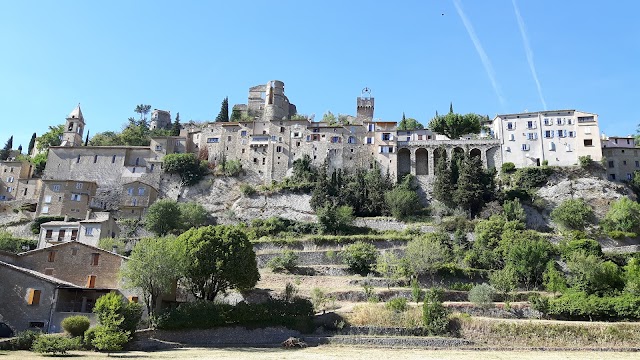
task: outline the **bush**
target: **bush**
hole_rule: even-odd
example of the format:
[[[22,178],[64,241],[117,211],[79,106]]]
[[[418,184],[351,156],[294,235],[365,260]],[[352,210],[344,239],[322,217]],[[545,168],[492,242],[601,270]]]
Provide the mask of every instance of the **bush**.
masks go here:
[[[240,185],[240,190],[244,197],[249,197],[253,195],[256,193],[256,189],[252,186],[248,184],[244,184],[244,183]]]
[[[348,246],[341,254],[343,262],[353,271],[365,277],[372,269],[375,266],[378,254],[377,249],[373,244],[362,242],[357,242]]]
[[[0,230],[0,250],[9,252],[14,253],[19,253],[28,250],[35,249],[37,246],[37,240],[15,238],[12,234],[5,230]]]
[[[590,239],[574,239],[566,242],[561,243],[560,250],[562,258],[566,260],[570,259],[573,254],[577,252],[582,252],[588,255],[593,255],[597,257],[602,257],[603,253],[600,245],[597,241]]]
[[[403,186],[399,186],[384,194],[385,201],[393,217],[399,220],[402,220],[416,213],[421,208],[420,204],[419,197],[415,190],[410,189]]]
[[[406,311],[408,307],[407,299],[402,297],[395,297],[386,302],[385,304],[385,308],[393,311],[399,313]]]
[[[514,175],[514,183],[519,187],[525,190],[530,190],[544,185],[547,181],[552,172],[551,168],[545,167],[528,167],[524,168],[517,169]]]
[[[582,292],[568,292],[557,298],[549,299],[549,306],[547,314],[555,318],[569,320],[602,320],[606,321],[625,320],[635,320],[640,319],[640,297],[628,294],[611,297],[601,297],[594,295],[588,295]]]
[[[88,317],[80,315],[68,317],[61,322],[61,324],[64,330],[73,337],[83,336],[84,334],[90,326],[90,321]]]
[[[95,338],[95,334],[97,327],[93,327],[85,331],[83,339],[83,342],[85,349],[90,350],[94,350],[95,348],[93,344],[93,339]]]
[[[589,224],[593,223],[594,219],[593,209],[582,199],[568,199],[563,202],[551,212],[551,216],[554,221],[564,227],[570,229],[580,230],[585,228]]]
[[[163,157],[164,165],[164,170],[168,173],[179,174],[183,185],[188,186],[194,185],[202,179],[208,172],[207,166],[206,162],[199,160],[194,153],[183,153],[181,154],[177,153],[175,154],[169,154]]]
[[[242,165],[240,160],[229,160],[224,163],[223,167],[223,171],[226,176],[230,176],[233,177],[237,176],[241,173],[242,169]]]
[[[511,173],[516,171],[516,167],[514,163],[512,162],[506,162],[502,164],[501,168],[501,172],[504,173]]]
[[[588,155],[586,156],[579,156],[578,159],[579,165],[583,168],[589,167],[593,162],[592,158]]]
[[[100,325],[95,328],[93,334],[92,344],[98,351],[104,351],[108,353],[121,350],[129,340],[129,332],[124,331],[116,327]]]
[[[495,295],[495,289],[491,286],[485,283],[474,286],[469,292],[468,297],[469,301],[478,306],[484,309],[489,308],[493,306],[493,299]]]
[[[109,293],[98,298],[94,307],[93,311],[96,315],[100,324],[106,326],[116,327],[123,331],[131,333],[135,332],[142,314],[142,305],[137,303],[129,302],[121,295],[117,293]]]
[[[12,348],[15,350],[30,350],[35,342],[42,334],[41,332],[37,331],[30,330],[26,330],[17,334],[15,338],[12,341]]]
[[[268,261],[267,265],[273,272],[281,271],[285,270],[291,272],[297,267],[297,263],[298,257],[294,251],[288,250],[284,250],[281,256],[277,256],[273,258]]]
[[[353,222],[353,208],[349,206],[337,206],[329,204],[325,204],[325,206],[317,210],[316,212],[321,232],[323,233],[336,234],[345,233]]]
[[[638,232],[640,229],[640,204],[625,197],[623,197],[618,200],[613,202],[605,216],[603,223],[603,228],[608,232],[612,232],[616,231],[621,232]]]
[[[79,338],[69,338],[65,336],[49,335],[38,337],[33,344],[32,349],[34,352],[41,353],[50,353],[54,355],[62,355],[66,354],[69,350],[76,350],[81,347],[81,343]]]
[[[425,292],[425,297],[423,305],[423,323],[426,330],[430,335],[441,335],[447,333],[449,325],[448,313],[442,302],[442,290],[437,288],[433,288]]]

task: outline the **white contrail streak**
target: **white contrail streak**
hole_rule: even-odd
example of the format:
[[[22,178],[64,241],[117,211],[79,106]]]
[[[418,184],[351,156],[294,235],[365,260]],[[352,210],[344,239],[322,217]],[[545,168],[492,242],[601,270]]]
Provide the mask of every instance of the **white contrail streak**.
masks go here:
[[[480,42],[471,23],[465,14],[459,0],[452,0],[460,17],[470,37],[481,60],[495,92],[502,106],[505,107],[506,103],[496,79],[494,70],[490,61]]]
[[[512,0],[513,5],[522,38],[525,50],[528,63],[534,80],[536,85],[539,96],[543,106],[543,110],[547,110],[547,106],[545,100],[543,96],[541,86],[537,74],[533,58],[533,52],[530,46],[524,23],[515,0]]]

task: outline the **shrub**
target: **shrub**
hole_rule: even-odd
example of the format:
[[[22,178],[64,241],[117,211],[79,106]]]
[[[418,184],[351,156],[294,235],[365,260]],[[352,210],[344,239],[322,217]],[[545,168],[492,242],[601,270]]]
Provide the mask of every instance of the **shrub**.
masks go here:
[[[93,344],[93,339],[95,338],[95,334],[97,327],[93,327],[85,331],[83,339],[83,344],[85,348],[86,349],[91,350],[95,349],[94,345]]]
[[[493,304],[493,299],[495,295],[495,289],[491,286],[485,283],[474,286],[469,292],[468,297],[469,301],[478,306],[484,309],[490,308]]]
[[[399,220],[401,220],[413,215],[421,208],[418,194],[413,190],[403,186],[399,186],[384,194],[385,201],[393,217]]]
[[[432,288],[426,292],[423,307],[423,325],[430,335],[441,335],[447,332],[449,324],[448,313],[442,302],[442,290],[437,288]]]
[[[132,333],[136,330],[142,314],[142,305],[137,303],[129,302],[121,295],[117,293],[109,293],[98,298],[94,307],[93,311],[96,315],[100,324],[106,326],[116,327],[121,330]]]
[[[168,173],[179,174],[183,185],[190,186],[195,184],[201,180],[208,172],[206,161],[200,161],[195,154],[187,153],[180,154],[176,153],[177,154],[169,154],[163,157],[164,165],[164,170]]]
[[[579,165],[583,168],[589,167],[593,162],[592,158],[588,155],[586,156],[579,156],[578,159]]]
[[[621,232],[638,232],[640,229],[640,204],[625,197],[623,197],[618,200],[613,202],[605,216],[603,223],[603,228],[608,232],[620,231]]]
[[[93,333],[92,345],[99,351],[103,351],[108,353],[121,350],[129,340],[129,332],[124,331],[116,327],[100,325],[96,327]]]
[[[58,354],[63,355],[69,351],[78,349],[82,346],[79,338],[69,338],[65,336],[60,336],[54,335],[50,336],[48,335],[38,337],[33,344],[32,349],[34,352],[41,353],[50,353],[54,355]]]
[[[18,253],[22,252],[26,250],[35,249],[37,246],[37,240],[15,238],[12,234],[5,230],[0,230],[0,250],[1,250],[13,253]]]
[[[297,263],[298,257],[294,251],[290,250],[284,250],[281,256],[277,256],[273,258],[268,261],[267,265],[273,272],[281,271],[285,270],[291,272],[297,267]]]
[[[255,194],[256,193],[256,189],[252,186],[244,183],[240,185],[240,190],[244,197],[249,197]]]
[[[372,244],[359,241],[347,247],[341,254],[343,262],[353,271],[363,276],[367,275],[372,269],[375,266],[378,254],[376,247]]]
[[[593,255],[597,257],[602,257],[603,253],[600,245],[597,241],[590,239],[573,239],[566,242],[561,243],[560,250],[562,258],[566,260],[570,258],[574,253],[578,252],[582,252],[588,255]]]
[[[586,226],[594,221],[594,216],[592,208],[582,199],[568,199],[555,208],[551,213],[552,219],[557,223],[566,228],[580,230],[585,228]]]
[[[607,321],[620,320],[633,320],[640,319],[640,297],[628,294],[611,297],[601,297],[594,295],[588,295],[582,292],[568,292],[559,297],[549,300],[548,315],[559,319],[574,320],[603,320]]]
[[[349,227],[353,222],[353,208],[349,206],[336,206],[327,203],[324,207],[318,209],[316,212],[321,232],[323,233],[336,234],[345,233]]]
[[[516,168],[515,164],[512,162],[506,162],[502,164],[501,168],[501,172],[504,173],[510,173],[515,172]]]
[[[516,198],[512,200],[505,200],[503,204],[503,211],[505,216],[508,221],[519,221],[525,223],[527,217],[525,212],[522,206],[519,198]]]
[[[525,190],[530,190],[544,185],[547,181],[552,172],[551,168],[545,167],[528,167],[524,168],[517,169],[514,175],[514,181],[517,186]]]
[[[406,311],[408,308],[407,299],[402,297],[395,297],[386,302],[385,305],[386,309],[399,313]]]
[[[408,269],[414,274],[433,274],[444,264],[451,258],[451,250],[443,243],[449,240],[447,233],[428,233],[428,234],[410,241],[407,245],[405,256]]]
[[[234,177],[239,175],[241,173],[242,169],[242,165],[240,160],[236,160],[231,160],[225,161],[224,165],[223,166],[223,171],[226,176],[230,176]]]
[[[85,332],[90,326],[90,321],[88,317],[80,315],[68,317],[61,322],[63,329],[73,337],[83,336]]]
[[[32,348],[33,344],[42,334],[40,331],[27,330],[22,332],[18,333],[12,342],[12,348],[15,350],[29,350]]]

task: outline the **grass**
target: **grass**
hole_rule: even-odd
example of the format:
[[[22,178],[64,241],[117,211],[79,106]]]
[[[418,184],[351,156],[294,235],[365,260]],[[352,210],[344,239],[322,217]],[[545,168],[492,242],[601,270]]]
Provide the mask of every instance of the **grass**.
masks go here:
[[[223,348],[219,349],[195,348],[186,348],[149,352],[140,352],[136,351],[115,353],[109,357],[103,353],[83,352],[77,351],[71,352],[69,357],[76,359],[115,359],[119,358],[134,359],[224,359],[267,360],[285,359],[308,360],[312,359],[333,360],[369,360],[373,358],[419,360],[481,360],[485,359],[514,360],[558,360],[562,359],[573,360],[598,359],[624,360],[637,358],[639,354],[631,352],[608,352],[578,351],[574,352],[524,351],[490,351],[405,349],[394,349],[334,346],[322,346],[297,350],[272,349],[256,348]],[[24,351],[0,353],[3,360],[51,358]]]

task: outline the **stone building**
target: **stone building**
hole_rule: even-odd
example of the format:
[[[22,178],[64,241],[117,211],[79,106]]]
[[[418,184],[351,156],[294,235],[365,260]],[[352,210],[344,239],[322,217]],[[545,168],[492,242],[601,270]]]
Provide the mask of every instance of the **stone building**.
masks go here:
[[[603,137],[602,142],[602,153],[607,174],[608,179],[612,181],[628,181],[632,180],[635,171],[640,171],[640,148],[636,147],[634,137],[629,136],[627,137]]]
[[[29,188],[21,184],[21,180],[30,179],[33,171],[33,166],[27,161],[10,160],[6,161],[0,161],[0,201],[11,201],[26,196],[25,189],[27,189],[27,194],[29,194]]]
[[[100,240],[104,238],[114,238],[118,236],[120,232],[116,223],[110,212],[98,212],[96,213],[88,212],[86,218],[79,220],[69,220],[67,216],[64,221],[52,221],[41,224],[38,244],[37,248],[39,249],[66,242],[74,241],[93,246],[98,246]]]
[[[580,156],[589,156],[595,161],[601,161],[602,155],[599,133],[598,115],[574,110],[554,110],[547,111],[498,115],[493,119],[493,133],[500,142],[503,162],[513,162],[517,167],[538,166],[545,162],[552,166],[567,166],[576,165]]]
[[[63,133],[62,138],[61,146],[67,146],[71,147],[83,145],[83,133],[85,125],[84,119],[79,103],[78,106],[68,115]]]
[[[172,124],[171,115],[169,111],[154,109],[151,114],[151,119],[149,123],[149,127],[151,130],[158,129],[170,129]]]
[[[97,184],[92,181],[68,180],[48,180],[44,179],[42,183],[36,214],[38,216],[67,216],[73,218],[84,218],[90,206],[91,201],[97,190]]]
[[[158,196],[158,190],[154,187],[140,181],[134,181],[129,183],[123,184],[123,188],[121,194],[118,216],[120,218],[130,218],[141,219],[146,213],[146,209],[155,202]]]

